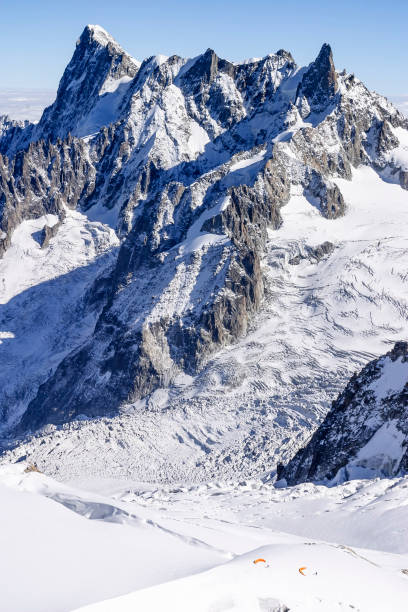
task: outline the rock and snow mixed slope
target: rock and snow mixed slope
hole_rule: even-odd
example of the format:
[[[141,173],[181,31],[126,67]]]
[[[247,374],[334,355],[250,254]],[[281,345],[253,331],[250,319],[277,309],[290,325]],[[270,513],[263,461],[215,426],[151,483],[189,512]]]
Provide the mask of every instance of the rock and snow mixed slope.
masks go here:
[[[0,374],[0,429],[8,428],[17,422],[23,413],[27,404],[34,396],[39,382],[45,379],[63,357],[80,344],[94,326],[102,305],[86,292],[98,277],[100,287],[113,266],[119,242],[113,230],[98,222],[92,222],[79,212],[68,210],[58,229],[58,240],[51,239],[47,245],[41,234],[44,227],[54,227],[59,223],[57,216],[49,215],[23,221],[13,233],[11,245],[0,262],[0,342],[1,363]]]
[[[283,489],[257,481],[228,485],[215,482],[199,487],[158,487],[129,482],[92,481],[93,493],[82,483],[63,485],[37,472],[24,472],[25,464],[0,467],[3,527],[0,531],[0,583],[3,607],[9,612],[67,612],[81,607],[97,612],[115,612],[133,610],[180,610],[261,612],[358,610],[362,612],[404,611],[408,594],[407,501],[408,479],[356,481],[330,489],[309,484]],[[252,562],[259,557],[266,559],[268,567]],[[303,577],[299,572],[299,567],[306,567]]]
[[[1,248],[6,262],[25,223],[39,233],[49,217],[60,222],[57,231],[43,230],[49,241],[44,250],[32,240],[24,257],[47,261],[48,277],[67,287],[64,328],[46,328],[52,302],[46,297],[32,307],[32,328],[47,341],[29,342],[22,319],[6,291],[3,300],[1,355],[12,368],[18,358],[28,366],[7,382],[7,395],[2,410],[2,435],[23,435],[29,430],[62,428],[47,441],[42,433],[11,456],[27,454],[65,478],[80,469],[142,476],[199,479],[218,474],[265,472],[299,447],[325,414],[330,403],[352,372],[407,333],[405,278],[407,194],[407,120],[383,98],[368,91],[354,75],[336,72],[330,47],[324,44],[316,60],[302,69],[285,50],[239,66],[219,58],[210,50],[193,59],[154,57],[138,64],[100,27],[87,26],[62,79],[56,100],[36,126],[1,120],[0,133]],[[88,238],[76,240],[69,274],[63,274],[48,253],[64,253],[65,230],[73,213],[106,237],[95,250]],[[46,287],[29,263],[24,287],[38,297]],[[82,282],[69,291],[73,268],[81,273]],[[6,288],[14,271],[7,265],[4,271]],[[114,228],[120,242],[119,249],[109,227]],[[71,459],[60,461],[68,447]]]
[[[379,357],[408,333],[407,273],[408,249],[408,120],[383,98],[368,91],[354,75],[336,72],[330,47],[324,44],[316,60],[302,69],[286,50],[235,66],[209,50],[193,59],[157,56],[138,63],[99,26],[86,26],[61,81],[56,99],[36,125],[0,117],[0,396],[2,528],[0,532],[0,590],[7,612],[125,611],[130,610],[274,611],[405,610],[408,593],[407,477],[388,478],[406,470],[406,343]],[[284,474],[290,482],[335,476],[332,489],[310,483],[284,488],[273,487],[274,467],[296,455]],[[352,374],[374,358],[337,398],[325,421],[327,410]],[[61,484],[35,471],[25,471],[28,461],[67,484]],[[308,447],[295,454],[322,421]],[[382,479],[343,481],[380,475]],[[253,565],[262,556],[268,564]]]
[[[404,230],[408,223],[405,192],[398,186],[384,183],[372,169],[362,168],[353,172],[353,181],[338,180],[345,195],[348,214],[335,220],[326,220],[303,196],[294,194],[282,211],[283,225],[271,233],[262,265],[267,289],[262,306],[245,338],[219,352],[195,377],[179,376],[171,387],[159,389],[144,400],[123,407],[120,415],[107,419],[76,420],[57,429],[52,425],[5,456],[6,461],[26,456],[49,473],[65,479],[85,473],[157,481],[200,481],[216,477],[236,478],[236,473],[246,477],[273,470],[278,462],[287,462],[299,447],[303,445],[351,376],[391,343],[407,335],[406,273],[407,241]],[[307,249],[324,241],[334,244],[335,250],[319,259]],[[390,206],[396,215],[389,215]]]
[[[291,483],[307,480],[316,480],[329,479],[336,481],[347,480],[351,478],[366,478],[390,476],[406,472],[408,468],[408,391],[408,343],[399,341],[389,353],[369,363],[358,375],[354,374],[345,389],[333,403],[330,411],[305,448],[300,450],[279,475]]]

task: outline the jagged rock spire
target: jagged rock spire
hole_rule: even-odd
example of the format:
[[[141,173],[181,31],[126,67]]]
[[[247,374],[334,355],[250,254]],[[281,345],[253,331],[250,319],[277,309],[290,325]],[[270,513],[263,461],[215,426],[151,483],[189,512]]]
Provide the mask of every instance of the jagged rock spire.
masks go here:
[[[338,86],[338,81],[333,59],[332,51],[329,44],[324,43],[315,61],[309,67],[305,73],[299,86],[296,98],[298,105],[302,98],[306,100],[310,109],[316,112],[320,111],[327,105],[337,92]]]
[[[183,79],[184,81],[208,83],[212,82],[217,75],[219,71],[224,72],[233,77],[234,71],[234,65],[226,60],[219,58],[215,52],[215,51],[209,48],[197,60],[184,76]]]

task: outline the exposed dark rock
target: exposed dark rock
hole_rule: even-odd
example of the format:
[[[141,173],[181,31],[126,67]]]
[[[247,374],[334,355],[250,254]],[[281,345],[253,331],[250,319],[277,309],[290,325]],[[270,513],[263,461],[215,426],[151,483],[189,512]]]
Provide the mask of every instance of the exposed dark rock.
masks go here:
[[[305,192],[305,194],[308,199],[312,198],[312,203],[317,202],[323,216],[329,219],[335,219],[344,215],[345,211],[345,203],[342,195],[338,187],[335,183],[330,183],[322,178],[323,177],[314,171],[312,171],[312,177]]]
[[[313,263],[317,263],[325,257],[333,252],[335,248],[335,245],[328,241],[327,241],[315,247],[311,247],[307,246],[304,254],[302,253],[290,259],[288,263],[291,265],[297,265],[303,260],[308,259]]]
[[[301,105],[301,98],[304,97],[307,101],[309,108],[315,112],[321,112],[333,100],[338,88],[337,76],[334,65],[331,47],[324,43],[317,58],[312,64],[304,75],[298,89],[296,102]]]
[[[286,467],[280,466],[278,478],[285,478],[289,485],[311,480],[333,479],[342,470],[344,479],[351,477],[356,470],[366,470],[369,475],[395,476],[399,471],[408,471],[408,342],[398,342],[389,353],[371,362],[358,374],[354,374],[345,389],[333,403],[330,411],[307,445],[296,454]],[[399,455],[393,447],[389,450],[391,440],[400,445],[401,449]],[[377,434],[377,440],[371,451],[366,446]],[[365,446],[367,451],[360,457],[358,452]],[[407,364],[405,369],[401,364]]]
[[[27,144],[31,136],[35,126],[28,121],[19,121],[10,119],[7,115],[2,115],[0,118],[0,154],[4,155],[8,153],[9,150],[16,150],[18,147],[17,143]]]
[[[398,139],[394,135],[391,130],[390,124],[386,121],[382,121],[378,127],[378,135],[376,139],[377,147],[376,145],[377,153],[379,154],[387,152],[392,149],[399,145]]]
[[[401,187],[407,190],[408,190],[408,171],[401,170],[399,173],[399,179]]]
[[[59,221],[52,226],[45,225],[43,229],[41,230],[40,235],[40,242],[41,248],[46,248],[49,244],[50,240],[57,235],[58,230],[61,224],[61,221]]]
[[[81,197],[85,198],[93,186],[91,178],[93,170],[85,154],[86,144],[69,138],[64,142],[58,141],[55,145],[42,141],[30,144],[27,150],[19,152],[12,160],[0,155],[0,229],[7,235],[0,243],[0,258],[10,244],[12,234],[15,228],[22,220],[37,218],[47,214],[54,214],[62,218],[64,211],[64,204],[72,209],[76,207]]]

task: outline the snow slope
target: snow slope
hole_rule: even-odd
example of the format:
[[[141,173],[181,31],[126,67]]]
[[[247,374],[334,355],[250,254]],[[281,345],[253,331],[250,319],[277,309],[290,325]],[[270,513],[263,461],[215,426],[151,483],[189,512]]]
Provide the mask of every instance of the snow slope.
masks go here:
[[[0,467],[2,505],[0,575],[2,602],[7,612],[63,612],[89,605],[86,610],[117,612],[139,609],[147,610],[254,611],[281,610],[331,611],[356,609],[365,612],[390,610],[403,612],[408,592],[408,577],[400,571],[408,567],[407,479],[356,481],[330,489],[309,484],[283,489],[258,481],[224,484],[217,482],[195,487],[160,487],[139,483],[112,481],[79,482],[63,485],[37,472],[25,472],[26,463]],[[259,557],[266,559],[268,566],[252,563]],[[298,569],[305,566],[305,577]]]
[[[224,561],[229,556],[211,547],[192,542],[135,516],[124,517],[121,525],[115,524],[115,509],[101,502],[94,504],[95,512],[92,516],[92,505],[83,497],[78,497],[73,490],[66,490],[37,474],[23,475],[16,468],[0,472],[3,524],[0,533],[1,548],[0,567],[0,588],[2,595],[2,608],[8,612],[55,612],[68,610],[91,601],[148,586],[206,569]],[[171,550],[172,562],[161,566],[157,562],[157,555],[169,554]],[[25,588],[21,589],[21,578]]]
[[[52,226],[58,221],[56,215],[46,215],[35,220],[23,221],[13,234],[11,247],[0,261],[0,357],[2,365],[0,369],[0,431],[18,419],[26,404],[63,356],[75,347],[93,330],[98,312],[98,306],[86,309],[86,292],[98,276],[106,274],[113,264],[118,242],[116,235],[110,228],[98,222],[90,222],[82,213],[67,210],[66,217],[56,235],[44,249],[40,245],[40,233],[45,225]],[[9,412],[8,407],[15,402],[18,410]]]
[[[191,578],[186,578],[102,603],[81,608],[82,612],[128,612],[138,609],[157,611],[188,612],[193,609],[198,612],[219,612],[229,610],[236,612],[333,612],[356,609],[362,612],[380,612],[384,610],[405,611],[408,586],[406,577],[387,570],[367,559],[354,550],[317,543],[295,543],[289,538],[285,543],[260,547],[235,559],[227,564]],[[266,558],[269,567],[252,564],[255,558]],[[298,568],[299,564],[305,565],[310,574],[301,575]]]

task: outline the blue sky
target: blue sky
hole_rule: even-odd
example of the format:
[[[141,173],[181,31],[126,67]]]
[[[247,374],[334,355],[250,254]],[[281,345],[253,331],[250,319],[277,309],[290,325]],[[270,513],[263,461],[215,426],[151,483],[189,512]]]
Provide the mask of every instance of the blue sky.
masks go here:
[[[112,34],[128,52],[139,59],[158,53],[194,56],[212,46],[220,56],[236,61],[249,57],[259,57],[282,48],[291,51],[298,64],[304,65],[313,60],[323,42],[332,44],[336,68],[352,71],[366,83],[368,87],[386,95],[408,94],[408,47],[407,42],[408,4],[407,0],[381,1],[339,0],[335,2],[311,0],[307,2],[263,0],[234,1],[168,0],[140,1],[122,0],[71,0],[67,2],[43,0],[0,0],[0,88],[56,88],[63,71],[73,52],[76,40],[87,23],[100,24]]]

